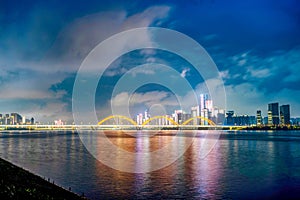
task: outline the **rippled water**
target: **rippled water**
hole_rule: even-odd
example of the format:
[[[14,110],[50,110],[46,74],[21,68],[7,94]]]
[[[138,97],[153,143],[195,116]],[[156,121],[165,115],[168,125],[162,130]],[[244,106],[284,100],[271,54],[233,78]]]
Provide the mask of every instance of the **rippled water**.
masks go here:
[[[128,173],[115,170],[104,165],[90,155],[76,133],[68,132],[14,132],[0,133],[0,156],[41,176],[53,180],[57,184],[67,188],[71,187],[73,191],[93,199],[150,199],[157,199],[164,198],[173,199],[178,198],[201,199],[238,199],[293,198],[300,199],[300,132],[293,131],[259,132],[252,131],[222,132],[220,138],[212,150],[204,159],[200,158],[199,150],[204,140],[203,135],[210,133],[209,131],[202,131],[197,134],[192,144],[183,155],[174,163],[162,169],[148,173]],[[111,142],[129,152],[138,152],[141,148],[139,141],[143,141],[142,148],[147,148],[151,151],[156,150],[171,142],[174,137],[190,137],[188,131],[186,135],[177,136],[170,132],[162,132],[151,137],[122,134],[118,132],[106,132]],[[121,165],[127,162],[126,158],[114,156],[114,161]],[[136,163],[142,166],[146,166],[150,163]],[[174,151],[181,146],[174,145]]]

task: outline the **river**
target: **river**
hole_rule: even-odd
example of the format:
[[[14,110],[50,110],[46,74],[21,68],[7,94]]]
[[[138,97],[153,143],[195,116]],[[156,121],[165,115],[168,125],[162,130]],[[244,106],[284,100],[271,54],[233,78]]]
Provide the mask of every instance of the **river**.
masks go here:
[[[79,194],[83,194],[90,199],[173,199],[181,198],[190,199],[253,199],[286,198],[295,199],[300,198],[300,131],[221,131],[219,139],[209,153],[202,159],[199,155],[199,149],[204,139],[202,134],[209,134],[211,130],[206,131],[199,131],[193,139],[193,143],[186,148],[186,152],[173,163],[161,169],[145,173],[131,173],[115,170],[103,164],[93,157],[85,147],[76,132],[52,131],[42,132],[28,131],[0,132],[0,156],[5,159],[32,172],[52,181]],[[167,132],[162,131],[158,134],[147,137],[147,133],[138,136],[122,134],[118,131],[108,131],[109,138],[112,143],[129,152],[139,151],[139,137],[146,141],[150,150],[154,151],[171,142],[174,137],[190,137],[188,133],[178,136],[171,131]],[[126,158],[116,156],[113,161],[121,164],[127,162]],[[180,147],[175,144],[173,151]],[[143,167],[146,163],[136,163]]]

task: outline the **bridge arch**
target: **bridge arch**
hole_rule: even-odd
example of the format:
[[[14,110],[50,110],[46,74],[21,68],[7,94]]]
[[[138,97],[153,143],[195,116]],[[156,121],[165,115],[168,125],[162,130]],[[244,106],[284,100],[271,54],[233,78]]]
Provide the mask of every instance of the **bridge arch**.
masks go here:
[[[195,119],[200,119],[206,121],[211,125],[215,126],[216,124],[211,120],[207,118],[199,116],[194,116],[196,117],[192,117],[182,123],[182,125],[186,125],[190,122]]]
[[[105,118],[98,122],[98,125],[100,125],[104,123],[105,121],[115,118],[123,119],[129,122],[133,125],[137,126],[138,124],[133,120],[128,117],[121,115],[112,115],[110,116],[109,116]]]
[[[210,125],[215,126],[216,124],[211,120],[207,118],[199,116],[189,118],[189,119],[185,121],[181,124],[179,124],[171,118],[170,118],[166,116],[157,116],[150,118],[144,122],[141,126],[145,126],[146,125],[150,122],[156,119],[160,119],[163,118],[167,120],[173,124],[174,125],[178,126],[182,125],[186,125],[190,122],[195,119],[200,119],[208,122]],[[100,125],[109,120],[115,118],[123,119],[129,122],[133,125],[138,126],[138,125],[135,121],[128,117],[121,115],[112,115],[105,118],[98,122],[98,125]]]
[[[151,118],[150,118],[143,123],[142,126],[145,126],[146,125],[153,120],[158,119],[164,118],[165,119],[169,121],[174,125],[180,126],[179,125],[177,122],[170,118],[165,116],[156,116]]]

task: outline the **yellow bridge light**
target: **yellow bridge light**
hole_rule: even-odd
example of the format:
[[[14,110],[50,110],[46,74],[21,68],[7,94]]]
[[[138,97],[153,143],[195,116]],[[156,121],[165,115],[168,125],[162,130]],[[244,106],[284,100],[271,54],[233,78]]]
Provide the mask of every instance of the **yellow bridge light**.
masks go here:
[[[177,126],[179,125],[177,122],[170,118],[165,116],[156,116],[151,118],[150,118],[143,123],[142,126],[144,126],[150,122],[151,121],[157,119],[163,118],[169,121],[174,125],[178,125]]]
[[[119,115],[112,115],[110,116],[109,116],[98,122],[98,125],[100,125],[104,123],[106,121],[111,119],[116,118],[124,119],[128,121],[133,125],[137,126],[138,124],[133,120],[125,116]]]
[[[195,119],[200,119],[206,121],[211,125],[215,126],[216,124],[211,120],[207,118],[199,116],[195,116],[197,117],[192,117],[182,123],[182,125],[186,125],[190,122]]]
[[[98,122],[98,125],[100,125],[107,121],[108,120],[116,118],[123,119],[124,119],[129,122],[133,125],[135,126],[139,126],[135,121],[128,117],[121,115],[112,115],[105,118]],[[141,126],[145,126],[146,125],[153,120],[158,119],[164,118],[165,119],[172,123],[172,124],[176,126],[180,126],[180,124],[179,124],[171,118],[164,116],[157,116],[150,118],[144,122]],[[208,122],[210,125],[215,126],[217,125],[211,120],[207,118],[199,116],[195,116],[197,117],[192,117],[182,123],[181,125],[186,125],[190,122],[195,119],[200,119]]]

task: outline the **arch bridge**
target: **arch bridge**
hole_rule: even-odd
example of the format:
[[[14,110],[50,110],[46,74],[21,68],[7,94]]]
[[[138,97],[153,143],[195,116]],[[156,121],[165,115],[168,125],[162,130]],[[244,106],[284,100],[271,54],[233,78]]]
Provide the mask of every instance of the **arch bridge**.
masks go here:
[[[148,119],[140,125],[132,119],[128,117],[121,115],[112,115],[105,118],[98,122],[99,127],[101,124],[103,127],[103,123],[104,123],[109,120],[114,119],[120,119],[125,120],[131,124],[129,126],[133,126],[137,127],[142,128],[146,126],[155,126],[162,127],[166,126],[167,127],[171,125],[151,125],[150,122],[154,120],[161,119],[163,119],[167,121],[174,127],[191,126],[202,126],[200,125],[188,125],[190,122],[196,119],[199,119],[208,122],[209,125],[212,126],[216,126],[216,124],[211,120],[207,118],[199,116],[192,117],[180,124],[171,118],[170,118],[166,116],[155,116]],[[128,125],[114,125],[117,126],[128,126]]]

